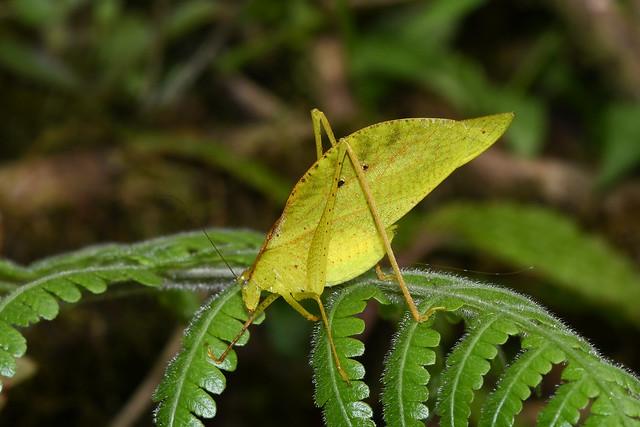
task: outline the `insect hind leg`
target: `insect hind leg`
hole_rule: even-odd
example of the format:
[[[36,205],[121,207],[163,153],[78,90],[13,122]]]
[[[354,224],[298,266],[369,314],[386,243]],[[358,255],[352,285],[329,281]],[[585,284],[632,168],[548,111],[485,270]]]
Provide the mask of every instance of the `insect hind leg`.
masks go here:
[[[348,384],[350,384],[349,378],[341,363],[334,343],[333,336],[322,301],[319,295],[311,292],[301,292],[295,294],[295,298],[292,294],[284,295],[283,296],[288,303],[297,311],[306,318],[313,321],[317,321],[322,319],[323,325],[327,334],[327,337],[337,370],[342,379]],[[310,313],[298,302],[296,298],[303,299],[313,299],[318,305],[320,313],[320,318]]]
[[[424,322],[430,317],[433,311],[430,310],[423,314],[419,312],[413,298],[410,293],[401,273],[394,253],[391,247],[390,241],[378,212],[379,212],[372,192],[367,182],[367,180],[360,166],[361,162],[351,147],[347,142],[343,141],[348,155],[351,161],[359,183],[364,195],[378,233],[381,239],[386,253],[391,265],[396,280],[406,301],[413,318],[418,322]],[[375,272],[381,273],[378,267]]]

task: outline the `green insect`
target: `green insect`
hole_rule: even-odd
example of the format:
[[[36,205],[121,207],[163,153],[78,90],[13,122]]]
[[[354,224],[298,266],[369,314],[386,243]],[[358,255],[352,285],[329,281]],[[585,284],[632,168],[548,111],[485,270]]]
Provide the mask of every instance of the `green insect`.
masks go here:
[[[281,295],[297,311],[311,321],[323,320],[338,371],[344,380],[349,380],[341,366],[320,296],[325,287],[342,284],[375,266],[380,279],[394,278],[400,287],[413,318],[419,322],[426,320],[439,307],[433,307],[424,313],[420,313],[404,281],[391,246],[396,222],[408,212],[453,171],[477,156],[495,142],[507,129],[513,118],[513,112],[460,121],[442,119],[416,118],[393,120],[369,126],[337,141],[326,117],[321,111],[314,109],[311,113],[318,159],[295,185],[286,203],[283,213],[271,228],[253,265],[238,278],[242,288],[243,301],[250,315],[241,332],[218,357],[209,351],[209,355],[217,364],[222,361],[256,317]],[[299,303],[303,298],[317,301],[320,316],[313,315]],[[377,264],[387,254],[394,274],[389,276],[384,275]],[[322,128],[328,136],[331,147],[323,152]],[[270,294],[260,301],[261,291],[266,291]]]

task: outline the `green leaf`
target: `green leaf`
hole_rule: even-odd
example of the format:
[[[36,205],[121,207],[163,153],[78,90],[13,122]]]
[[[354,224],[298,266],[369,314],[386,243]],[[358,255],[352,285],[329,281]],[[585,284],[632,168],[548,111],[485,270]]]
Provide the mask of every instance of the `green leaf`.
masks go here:
[[[492,255],[521,267],[534,267],[537,274],[544,275],[558,285],[589,298],[595,304],[606,306],[621,313],[640,327],[640,313],[636,302],[640,300],[640,274],[628,259],[609,246],[604,240],[581,231],[571,220],[561,215],[540,207],[501,203],[455,203],[442,208],[430,215],[427,221],[428,228],[437,232],[447,232],[459,237],[471,248]]]
[[[9,377],[15,373],[15,358],[24,355],[27,343],[22,336],[13,326],[28,326],[43,319],[52,320],[58,315],[59,309],[58,299],[68,303],[78,302],[81,298],[83,289],[95,294],[103,293],[113,283],[130,282],[155,288],[164,284],[171,285],[175,283],[189,284],[193,282],[199,286],[201,279],[191,273],[176,274],[175,270],[179,268],[185,270],[196,265],[211,266],[222,264],[220,256],[208,240],[212,240],[231,264],[247,265],[254,258],[262,238],[260,234],[246,231],[210,230],[208,239],[202,231],[178,234],[129,245],[110,244],[86,248],[78,251],[43,259],[26,267],[19,266],[6,260],[0,260],[0,275],[16,281],[17,286],[0,300],[0,374]],[[223,270],[228,283],[228,270]]]
[[[132,14],[117,16],[110,24],[109,28],[103,28],[97,36],[101,41],[96,45],[101,74],[99,77],[105,85],[116,84],[123,86],[131,95],[137,95],[141,89],[143,78],[140,74],[143,61],[147,58],[149,50],[153,40],[153,32],[149,21]]]
[[[602,185],[609,185],[629,171],[640,163],[640,120],[640,104],[614,104],[605,111],[603,119],[603,127],[604,151],[599,180]]]
[[[575,381],[563,384],[556,391],[553,397],[539,414],[537,424],[538,426],[553,427],[572,425],[576,424],[580,417],[580,410],[587,406],[591,397],[596,394],[592,385],[586,378],[582,378]]]
[[[206,0],[191,0],[176,4],[175,9],[170,14],[167,19],[166,28],[166,33],[170,39],[174,39],[185,36],[190,31],[211,21],[212,19],[220,9],[219,4]]]
[[[486,75],[482,66],[448,45],[452,32],[465,16],[476,9],[482,2],[475,0],[453,2],[445,0],[439,0],[401,9],[399,13],[384,16],[383,20],[369,32],[359,36],[350,52],[350,68],[362,97],[381,98],[386,95],[384,84],[393,87],[404,80],[415,83],[439,95],[459,109],[471,114],[482,114],[492,111],[514,111],[518,119],[513,122],[506,134],[508,143],[517,154],[530,156],[539,152],[542,146],[547,125],[544,105],[540,100],[516,88],[503,87],[493,84]],[[373,98],[373,103],[382,101]]]
[[[78,80],[71,70],[58,58],[52,56],[46,52],[28,45],[23,42],[7,37],[0,38],[0,66],[5,68],[20,76],[62,89],[69,89],[73,88],[78,84]]]
[[[169,137],[158,135],[144,135],[135,144],[135,148],[145,152],[161,153],[166,152],[191,158],[228,172],[241,181],[254,188],[270,199],[280,204],[284,204],[289,194],[290,185],[281,178],[255,160],[246,159],[234,153],[217,142],[203,138],[197,138],[181,135],[174,135]]]
[[[394,340],[382,379],[385,421],[390,425],[419,425],[428,415],[427,409],[435,399],[442,426],[462,426],[477,418],[470,404],[479,394],[486,396],[478,425],[511,425],[516,414],[553,364],[563,363],[561,384],[539,415],[539,426],[569,426],[582,419],[585,425],[637,426],[640,418],[640,379],[602,358],[592,346],[531,300],[508,290],[443,274],[409,271],[402,274],[421,311],[436,306],[447,312],[445,318],[462,318],[467,331],[444,361],[445,369],[441,372],[428,372],[425,367],[434,364],[434,354],[443,354],[432,320],[418,325],[406,316]],[[240,331],[247,314],[237,285],[229,287],[230,277],[204,235],[199,232],[175,235],[131,245],[106,245],[46,259],[25,267],[4,262],[3,270],[20,284],[20,276],[29,278],[0,302],[0,374],[10,376],[16,373],[16,359],[26,352],[26,341],[15,327],[55,317],[59,309],[56,297],[72,303],[81,297],[81,289],[102,293],[110,284],[121,281],[136,281],[157,287],[158,283],[171,284],[183,291],[186,284],[223,283],[226,289],[201,307],[185,333],[182,349],[170,365],[155,395],[157,401],[156,420],[159,425],[203,426],[203,420],[214,416],[218,409],[213,395],[222,393],[227,383],[222,370],[232,371],[237,368],[236,354],[232,351],[223,363],[215,365],[209,357],[207,350],[219,355]],[[372,409],[368,404],[369,388],[364,381],[365,368],[353,358],[364,354],[364,344],[353,336],[361,333],[366,325],[358,316],[372,297],[385,304],[392,302],[406,308],[401,291],[395,283],[375,280],[372,275],[365,275],[337,288],[329,299],[327,315],[341,363],[350,379],[350,386],[339,375],[322,325],[317,325],[311,362],[314,370],[316,404],[322,408],[327,426],[373,425]],[[255,256],[261,240],[258,234],[243,231],[211,230],[209,235],[225,256],[235,263],[245,265]],[[522,350],[505,368],[495,390],[481,389],[490,363],[509,336],[519,336]],[[440,388],[429,401],[426,385],[433,374],[439,375]],[[244,345],[250,336],[245,332],[237,344]]]
[[[34,27],[40,29],[60,24],[83,0],[60,0],[53,2],[46,0],[11,0],[8,2],[11,12],[23,23]]]
[[[0,278],[4,280],[15,282],[24,281],[29,279],[30,275],[29,271],[25,268],[9,260],[0,258]]]

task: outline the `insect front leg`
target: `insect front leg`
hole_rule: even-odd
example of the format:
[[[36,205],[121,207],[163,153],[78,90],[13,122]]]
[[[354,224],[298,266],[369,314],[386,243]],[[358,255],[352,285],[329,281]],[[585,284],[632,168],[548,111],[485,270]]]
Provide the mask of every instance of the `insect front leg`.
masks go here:
[[[226,358],[231,350],[240,339],[250,326],[261,313],[280,296],[277,294],[271,294],[263,300],[249,316],[243,325],[240,331],[232,340],[220,356],[215,356],[209,347],[207,350],[208,356],[216,363],[222,363]]]
[[[322,142],[322,129],[323,127],[327,135],[332,146],[337,145],[336,139],[333,132],[328,120],[323,112],[319,110],[314,108],[311,112],[312,122],[313,128],[316,147],[317,157],[319,160],[324,152]]]

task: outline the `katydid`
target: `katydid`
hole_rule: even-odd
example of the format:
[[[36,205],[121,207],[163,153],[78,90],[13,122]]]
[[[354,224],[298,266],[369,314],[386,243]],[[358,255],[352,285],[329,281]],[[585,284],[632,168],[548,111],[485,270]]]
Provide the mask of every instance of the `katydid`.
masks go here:
[[[400,287],[413,318],[419,322],[427,320],[436,308],[420,313],[404,281],[390,243],[393,237],[396,222],[408,212],[454,170],[479,155],[503,134],[513,119],[512,112],[459,121],[443,119],[413,118],[388,121],[369,126],[337,141],[326,117],[321,111],[315,109],[311,112],[317,155],[317,160],[295,185],[286,203],[283,213],[271,228],[253,265],[239,277],[244,303],[250,315],[241,332],[221,355],[208,354],[214,361],[221,362],[255,318],[280,296],[308,320],[323,320],[338,371],[344,380],[349,380],[341,366],[320,296],[325,287],[344,283],[375,266],[380,278],[381,270],[376,266],[386,253],[393,271],[393,277]],[[303,298],[317,301],[320,316],[313,315],[299,303]],[[331,147],[323,151],[322,128],[328,137]],[[261,291],[266,291],[270,294],[260,302]]]

